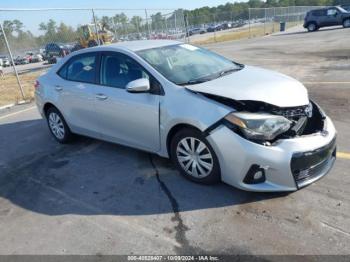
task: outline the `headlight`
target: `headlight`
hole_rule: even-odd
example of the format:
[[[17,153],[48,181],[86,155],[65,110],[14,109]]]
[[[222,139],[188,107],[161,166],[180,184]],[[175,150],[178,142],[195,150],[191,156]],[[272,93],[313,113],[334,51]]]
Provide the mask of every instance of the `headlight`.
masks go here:
[[[239,127],[242,132],[248,139],[259,140],[272,140],[280,134],[286,132],[291,126],[291,121],[282,116],[275,115],[254,113],[242,112],[235,112],[226,116],[225,119],[231,123]]]

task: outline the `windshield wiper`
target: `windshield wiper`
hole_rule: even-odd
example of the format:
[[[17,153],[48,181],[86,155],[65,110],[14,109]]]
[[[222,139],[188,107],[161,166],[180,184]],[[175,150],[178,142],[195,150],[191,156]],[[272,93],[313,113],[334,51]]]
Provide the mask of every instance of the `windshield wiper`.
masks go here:
[[[227,74],[241,70],[243,68],[229,68],[231,69],[224,70],[219,73],[219,77],[223,76]]]
[[[215,74],[209,77],[203,77],[195,79],[192,79],[188,81],[183,83],[182,83],[177,84],[181,86],[188,85],[192,85],[201,83],[205,82],[210,81],[223,76],[232,72],[238,71],[242,69],[244,67],[240,67],[238,68],[232,68],[221,71],[219,73],[215,73]]]
[[[192,80],[190,80],[186,82],[180,83],[177,84],[181,86],[188,85],[192,85],[202,83],[207,81],[209,80],[197,79],[199,80],[194,79]]]

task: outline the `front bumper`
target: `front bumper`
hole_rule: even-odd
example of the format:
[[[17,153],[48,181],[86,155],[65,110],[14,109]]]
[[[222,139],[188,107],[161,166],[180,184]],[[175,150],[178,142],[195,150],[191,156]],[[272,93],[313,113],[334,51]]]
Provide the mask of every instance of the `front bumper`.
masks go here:
[[[329,172],[335,160],[335,146],[336,131],[331,120],[327,117],[325,120],[325,127],[322,133],[318,133],[287,139],[282,139],[269,146],[257,144],[243,138],[222,124],[210,133],[207,137],[215,152],[218,157],[221,170],[222,181],[226,183],[241,189],[251,191],[271,192],[276,191],[293,191],[312,183],[319,179]],[[264,170],[265,176],[265,182],[252,184],[244,182],[245,177],[252,166],[259,166]]]

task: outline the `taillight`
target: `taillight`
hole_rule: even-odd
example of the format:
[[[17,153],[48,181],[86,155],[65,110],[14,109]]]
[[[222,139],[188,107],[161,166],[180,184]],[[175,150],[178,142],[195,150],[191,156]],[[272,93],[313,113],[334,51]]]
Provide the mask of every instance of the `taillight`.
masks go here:
[[[35,89],[38,89],[40,85],[39,81],[37,80],[36,80],[34,85]]]

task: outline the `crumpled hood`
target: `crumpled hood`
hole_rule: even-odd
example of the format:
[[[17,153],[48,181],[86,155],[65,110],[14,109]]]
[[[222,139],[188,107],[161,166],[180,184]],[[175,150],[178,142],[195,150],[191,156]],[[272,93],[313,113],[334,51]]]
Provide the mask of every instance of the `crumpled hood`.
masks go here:
[[[241,70],[213,80],[199,84],[186,86],[187,89],[198,92],[220,96],[236,100],[245,100],[260,101],[280,107],[292,107],[305,105],[309,104],[308,94],[306,88],[298,81],[280,73],[251,66],[246,66]]]

